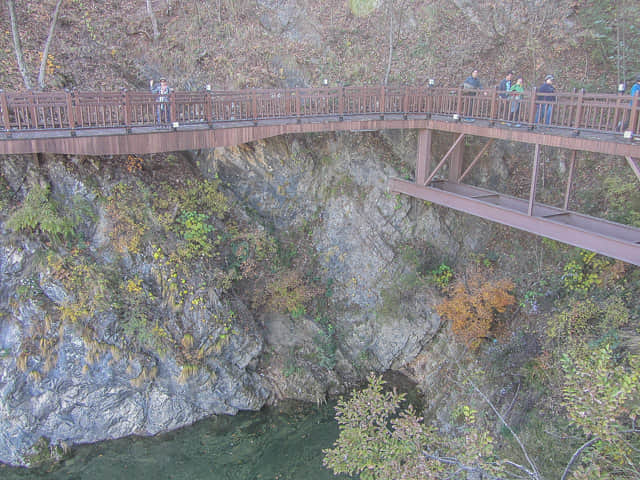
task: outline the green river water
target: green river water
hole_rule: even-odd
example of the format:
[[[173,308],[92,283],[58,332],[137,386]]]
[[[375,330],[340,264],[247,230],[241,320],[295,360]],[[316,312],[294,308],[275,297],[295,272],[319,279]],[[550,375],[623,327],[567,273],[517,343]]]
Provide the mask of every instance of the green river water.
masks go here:
[[[30,479],[81,480],[312,480],[344,479],[348,477],[337,477],[322,466],[322,449],[331,447],[338,434],[333,404],[319,406],[299,403],[288,403],[258,412],[242,412],[235,416],[219,416],[201,421],[192,426],[153,437],[132,437],[73,448],[69,458],[48,472],[0,466],[0,480]]]

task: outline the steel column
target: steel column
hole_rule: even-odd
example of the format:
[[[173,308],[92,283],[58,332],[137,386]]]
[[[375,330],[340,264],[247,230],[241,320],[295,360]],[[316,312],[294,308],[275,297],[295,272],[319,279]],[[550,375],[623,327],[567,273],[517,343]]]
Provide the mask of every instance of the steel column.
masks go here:
[[[577,152],[573,149],[571,156],[569,172],[567,182],[565,194],[564,199],[564,210],[568,210],[569,201],[571,192],[572,183]]]
[[[451,155],[451,160],[449,163],[449,180],[455,182],[460,177],[462,170],[464,154],[464,142],[458,142]]]
[[[418,132],[418,138],[415,181],[422,185],[426,185],[427,173],[431,163],[432,130],[428,129],[420,129]]]
[[[529,216],[533,215],[533,210],[535,201],[537,181],[538,174],[539,154],[540,147],[539,144],[535,144],[534,160],[532,170],[532,174],[530,191],[528,209],[528,214]]]

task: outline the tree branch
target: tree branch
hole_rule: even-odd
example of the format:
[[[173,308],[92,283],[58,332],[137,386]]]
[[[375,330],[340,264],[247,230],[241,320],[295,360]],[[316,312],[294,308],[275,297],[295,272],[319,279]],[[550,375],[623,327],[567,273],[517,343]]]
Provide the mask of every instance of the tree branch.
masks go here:
[[[467,465],[461,463],[458,459],[454,458],[447,457],[443,457],[436,455],[423,451],[423,456],[430,460],[434,460],[441,463],[448,465],[452,465],[456,466],[461,470],[468,472],[479,473],[482,475],[481,479],[492,480],[506,480],[492,475],[487,472],[481,468]]]
[[[600,439],[600,437],[595,437],[584,444],[574,452],[563,473],[560,480],[565,480],[570,471],[571,468],[574,463],[579,457],[584,450],[592,445]]]
[[[58,0],[56,4],[54,12],[52,16],[51,22],[47,38],[43,49],[38,79],[38,84],[41,90],[45,88],[45,83],[44,83],[46,72],[48,53],[53,37],[59,14],[61,3],[62,5],[63,0]]]
[[[23,79],[26,88],[31,89],[32,87],[28,71],[24,59],[17,23],[15,12],[14,0],[7,0],[7,5],[9,12],[11,26],[14,46],[18,67]]]

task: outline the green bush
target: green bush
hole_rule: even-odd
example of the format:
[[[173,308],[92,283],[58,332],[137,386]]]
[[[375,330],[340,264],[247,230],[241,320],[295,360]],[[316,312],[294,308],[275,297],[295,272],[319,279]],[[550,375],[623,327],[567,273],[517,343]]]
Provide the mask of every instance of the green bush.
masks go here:
[[[13,231],[21,231],[34,232],[39,231],[48,236],[51,241],[55,242],[59,242],[63,240],[70,240],[76,236],[74,229],[75,223],[59,212],[59,207],[55,202],[50,199],[50,190],[49,186],[35,185],[28,193],[22,205],[12,213],[5,225]]]

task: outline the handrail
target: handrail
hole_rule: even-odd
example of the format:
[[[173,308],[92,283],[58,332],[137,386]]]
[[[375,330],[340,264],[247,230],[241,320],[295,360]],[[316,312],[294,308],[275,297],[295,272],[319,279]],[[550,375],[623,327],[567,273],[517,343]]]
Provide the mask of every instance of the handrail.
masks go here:
[[[263,120],[326,117],[353,117],[367,115],[420,115],[433,116],[442,115],[471,120],[484,120],[490,123],[517,123],[534,128],[540,125],[578,130],[591,130],[609,133],[622,133],[629,130],[634,136],[640,134],[640,100],[627,95],[556,92],[547,95],[533,90],[522,92],[499,92],[494,88],[486,90],[466,90],[462,88],[393,86],[336,87],[189,92],[176,91],[163,98],[152,92],[123,91],[119,92],[0,92],[0,126],[6,131],[79,129],[165,125],[175,122],[182,124],[208,124],[239,121],[257,122]]]

